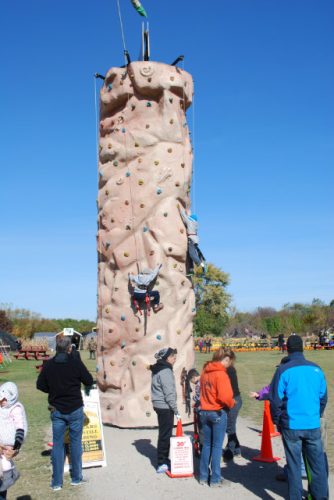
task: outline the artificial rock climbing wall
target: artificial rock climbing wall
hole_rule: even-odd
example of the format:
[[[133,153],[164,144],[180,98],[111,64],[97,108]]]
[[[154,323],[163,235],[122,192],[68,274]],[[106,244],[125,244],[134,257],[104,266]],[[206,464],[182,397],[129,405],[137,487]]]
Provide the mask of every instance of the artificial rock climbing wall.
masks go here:
[[[98,337],[97,378],[101,393],[102,417],[104,422],[122,427],[157,426],[157,420],[150,398],[151,373],[147,367],[155,362],[154,353],[166,346],[177,347],[179,355],[174,369],[178,394],[178,408],[185,423],[190,419],[185,415],[180,380],[182,368],[191,369],[194,363],[192,322],[195,311],[195,300],[191,282],[186,276],[187,234],[179,212],[179,207],[188,208],[192,166],[192,150],[185,112],[192,102],[193,84],[191,76],[177,67],[155,62],[137,61],[124,68],[111,68],[107,73],[100,96],[99,182],[98,205]],[[149,316],[134,309],[129,290],[128,272],[136,273],[148,268],[154,268],[158,263],[163,264],[154,289],[159,290],[164,309],[155,314],[152,309]]]

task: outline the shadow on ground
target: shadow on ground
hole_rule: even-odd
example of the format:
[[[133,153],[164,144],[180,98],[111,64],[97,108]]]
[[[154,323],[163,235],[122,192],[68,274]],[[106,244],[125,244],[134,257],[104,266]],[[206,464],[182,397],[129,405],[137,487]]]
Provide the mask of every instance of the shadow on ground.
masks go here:
[[[152,467],[156,468],[157,460],[157,452],[156,447],[152,445],[152,443],[150,439],[137,439],[139,440],[135,440],[132,444],[140,454],[146,457],[150,460]]]

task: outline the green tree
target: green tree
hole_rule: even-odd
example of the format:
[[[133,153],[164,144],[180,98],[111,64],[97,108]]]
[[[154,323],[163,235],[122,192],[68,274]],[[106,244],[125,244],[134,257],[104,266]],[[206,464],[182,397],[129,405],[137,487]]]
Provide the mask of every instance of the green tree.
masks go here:
[[[212,264],[208,264],[207,272],[204,276],[199,268],[196,269],[193,279],[196,301],[197,313],[194,322],[194,326],[195,334],[200,335],[220,335],[227,324],[229,320],[229,309],[231,301],[231,295],[225,290],[229,283],[229,278],[228,274]]]
[[[13,325],[12,322],[7,315],[6,311],[4,310],[0,310],[0,331],[8,333],[11,333],[13,329]]]

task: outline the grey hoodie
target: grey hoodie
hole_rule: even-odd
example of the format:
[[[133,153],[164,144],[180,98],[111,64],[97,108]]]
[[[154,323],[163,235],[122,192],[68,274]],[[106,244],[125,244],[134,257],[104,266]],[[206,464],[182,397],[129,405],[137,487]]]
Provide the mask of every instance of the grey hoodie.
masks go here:
[[[152,403],[154,408],[165,409],[171,409],[175,415],[179,414],[177,406],[177,398],[175,382],[175,378],[170,364],[163,360],[158,360],[156,364],[151,367],[152,374],[151,393]]]

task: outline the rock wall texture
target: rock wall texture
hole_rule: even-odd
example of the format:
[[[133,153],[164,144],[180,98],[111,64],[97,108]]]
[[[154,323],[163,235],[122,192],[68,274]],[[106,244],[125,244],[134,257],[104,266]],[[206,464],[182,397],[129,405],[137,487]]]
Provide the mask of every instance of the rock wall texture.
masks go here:
[[[137,61],[124,68],[112,68],[108,71],[100,96],[99,182],[98,205],[98,341],[97,378],[101,393],[103,422],[122,427],[157,426],[157,419],[150,400],[151,373],[147,367],[155,362],[154,353],[166,346],[177,347],[179,355],[174,370],[178,393],[178,407],[184,422],[190,420],[185,416],[180,380],[182,368],[190,369],[194,365],[192,322],[195,311],[195,299],[191,282],[186,276],[187,234],[179,212],[179,207],[188,208],[192,166],[192,150],[185,112],[192,102],[193,84],[191,76],[179,68],[156,62]],[[154,289],[159,290],[164,309],[156,313],[140,315],[133,306],[129,290],[128,273],[137,273],[161,263],[162,267]]]

